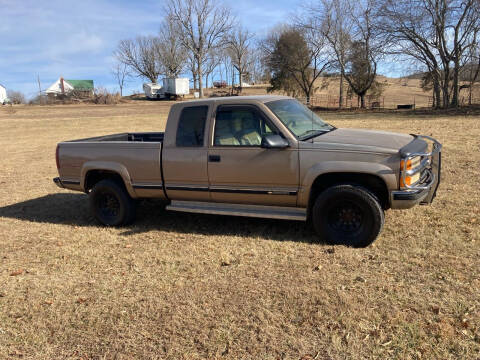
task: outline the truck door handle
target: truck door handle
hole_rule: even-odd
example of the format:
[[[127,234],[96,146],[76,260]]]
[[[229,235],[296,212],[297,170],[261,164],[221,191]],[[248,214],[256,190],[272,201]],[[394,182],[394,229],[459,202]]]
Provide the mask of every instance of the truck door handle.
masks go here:
[[[221,159],[220,155],[209,155],[208,157],[208,161],[211,162],[220,162],[221,160]]]

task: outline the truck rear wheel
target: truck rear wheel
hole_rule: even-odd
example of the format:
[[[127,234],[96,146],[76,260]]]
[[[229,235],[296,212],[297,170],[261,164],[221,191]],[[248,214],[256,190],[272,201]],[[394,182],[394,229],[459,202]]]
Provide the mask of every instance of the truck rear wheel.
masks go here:
[[[376,239],[383,227],[384,221],[384,212],[377,199],[371,192],[362,187],[351,185],[338,185],[329,188],[321,193],[315,201],[312,212],[312,219],[314,227],[318,235],[324,240],[329,243],[336,244],[341,244],[354,247],[367,247]]]
[[[90,207],[93,214],[99,222],[107,226],[119,226],[131,223],[135,219],[136,208],[134,200],[131,198],[122,185],[113,180],[105,179],[95,184],[89,195]]]

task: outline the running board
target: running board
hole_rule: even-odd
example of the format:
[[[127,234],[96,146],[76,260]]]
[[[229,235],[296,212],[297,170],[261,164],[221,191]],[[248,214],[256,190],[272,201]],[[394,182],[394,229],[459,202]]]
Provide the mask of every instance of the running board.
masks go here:
[[[185,212],[223,215],[238,216],[264,218],[279,219],[305,221],[306,219],[306,209],[302,208],[269,206],[220,203],[186,201],[172,201],[171,204],[166,207],[167,210]]]

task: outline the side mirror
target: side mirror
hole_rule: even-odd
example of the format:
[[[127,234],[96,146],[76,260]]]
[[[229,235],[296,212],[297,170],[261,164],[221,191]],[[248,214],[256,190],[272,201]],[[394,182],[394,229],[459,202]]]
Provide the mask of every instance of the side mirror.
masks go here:
[[[267,135],[262,138],[261,145],[262,148],[271,149],[283,149],[288,147],[289,145],[288,141],[279,135],[273,134],[271,135]]]

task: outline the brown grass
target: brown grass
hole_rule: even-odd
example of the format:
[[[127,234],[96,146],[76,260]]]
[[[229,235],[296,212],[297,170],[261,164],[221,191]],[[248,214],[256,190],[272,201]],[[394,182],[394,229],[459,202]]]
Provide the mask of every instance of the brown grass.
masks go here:
[[[55,144],[61,140],[125,131],[159,130],[164,128],[169,102],[138,102],[113,106],[99,106],[15,107],[15,114],[0,110],[0,144],[3,154],[0,170],[0,359],[8,359],[131,359],[135,358],[190,359],[208,358],[243,359],[358,359],[478,359],[480,355],[480,221],[479,162],[480,116],[441,117],[387,114],[324,114],[337,127],[372,128],[433,135],[444,143],[444,178],[433,206],[387,212],[385,229],[373,246],[362,250],[329,246],[317,242],[314,233],[303,224],[295,222],[168,213],[157,202],[146,202],[141,206],[137,223],[127,228],[113,229],[97,226],[88,212],[86,195],[60,190],[50,181],[56,174],[54,156]]]

